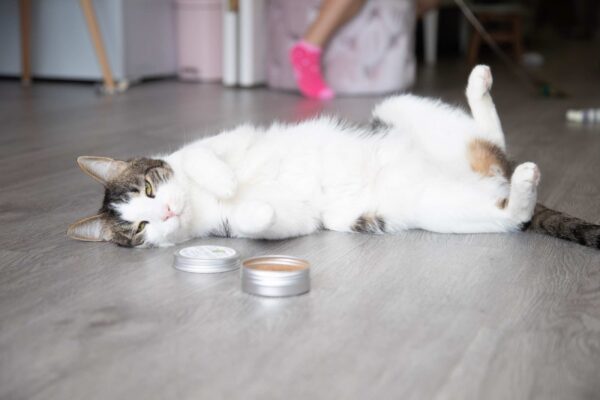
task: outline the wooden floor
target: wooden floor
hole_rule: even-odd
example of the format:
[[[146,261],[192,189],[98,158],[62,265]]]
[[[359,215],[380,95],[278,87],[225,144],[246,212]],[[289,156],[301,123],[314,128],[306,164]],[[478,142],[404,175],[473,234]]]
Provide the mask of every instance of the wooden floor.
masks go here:
[[[294,94],[259,90],[229,90],[217,85],[198,85],[164,81],[146,83],[112,98],[95,97],[89,85],[39,83],[24,91],[16,81],[0,81],[0,399],[281,399],[583,399],[600,398],[600,251],[532,234],[442,235],[416,231],[394,236],[353,235],[328,232],[281,242],[215,239],[192,242],[231,246],[246,256],[274,253],[300,256],[312,262],[312,292],[296,298],[268,299],[242,294],[238,272],[199,276],[172,269],[173,249],[134,250],[67,240],[64,229],[77,218],[93,214],[100,205],[101,187],[78,170],[74,159],[81,154],[126,157],[170,151],[197,137],[246,121],[264,124],[274,119],[293,121],[324,111],[338,113],[358,122],[366,119],[377,97],[341,98],[326,104],[304,100]],[[539,162],[543,176],[540,198],[546,205],[600,223],[600,127],[573,127],[563,121],[567,108],[600,107],[600,71],[587,52],[574,49],[549,56],[549,71],[572,96],[566,100],[534,99],[506,72],[496,67],[494,93],[514,159]],[[437,69],[422,69],[414,91],[461,104],[468,70],[459,62],[443,62]]]

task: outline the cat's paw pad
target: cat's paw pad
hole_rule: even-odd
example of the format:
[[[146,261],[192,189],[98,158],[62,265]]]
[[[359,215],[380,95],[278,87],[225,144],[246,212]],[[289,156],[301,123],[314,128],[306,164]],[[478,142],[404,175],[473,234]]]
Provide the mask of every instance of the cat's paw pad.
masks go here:
[[[526,162],[517,166],[515,170],[511,179],[513,183],[519,184],[521,183],[531,185],[535,187],[539,184],[541,178],[541,174],[539,169],[535,163],[530,162]]]
[[[493,81],[491,71],[489,67],[485,65],[478,65],[474,67],[468,79],[467,94],[470,97],[476,98],[481,97],[488,93],[491,89]]]

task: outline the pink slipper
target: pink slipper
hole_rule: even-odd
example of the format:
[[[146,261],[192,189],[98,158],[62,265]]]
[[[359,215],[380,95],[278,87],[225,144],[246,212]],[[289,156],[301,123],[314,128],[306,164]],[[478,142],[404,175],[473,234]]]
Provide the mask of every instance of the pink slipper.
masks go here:
[[[297,84],[302,94],[307,97],[318,99],[332,99],[335,95],[333,90],[327,86],[322,76],[321,69],[321,49],[318,47],[304,41],[295,44],[290,51],[290,61],[293,68]]]

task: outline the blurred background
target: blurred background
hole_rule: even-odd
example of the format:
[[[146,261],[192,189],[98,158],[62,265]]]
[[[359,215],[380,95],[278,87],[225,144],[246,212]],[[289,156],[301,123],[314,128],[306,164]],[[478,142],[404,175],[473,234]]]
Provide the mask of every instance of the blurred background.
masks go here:
[[[159,78],[176,79],[187,82],[219,82],[232,87],[266,86],[273,89],[296,90],[296,84],[288,58],[289,48],[301,38],[318,14],[321,1],[311,0],[3,0],[0,5],[0,77],[8,79],[35,79],[102,83],[104,92],[123,91],[132,85]],[[378,94],[409,89],[416,81],[416,62],[431,66],[443,60],[464,60],[466,65],[482,62],[492,63],[498,59],[465,18],[454,0],[432,0],[416,3],[404,0],[368,0],[348,23],[344,24],[328,41],[322,63],[325,80],[339,94]],[[598,37],[598,2],[594,0],[524,0],[520,1],[478,0],[466,3],[494,38],[515,62],[528,68],[543,68],[548,55],[572,44],[591,42]]]

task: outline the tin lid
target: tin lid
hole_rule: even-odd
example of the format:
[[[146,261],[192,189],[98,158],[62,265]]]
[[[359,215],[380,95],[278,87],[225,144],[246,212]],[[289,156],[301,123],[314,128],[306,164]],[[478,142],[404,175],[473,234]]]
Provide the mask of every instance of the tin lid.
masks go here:
[[[233,249],[227,247],[207,245],[208,246],[197,246],[187,247],[179,250],[174,253],[174,267],[179,270],[187,272],[202,273],[214,273],[230,271],[238,269],[240,265],[240,259],[238,253]]]
[[[274,297],[292,296],[307,293],[310,289],[310,264],[305,260],[294,257],[278,255],[269,255],[245,259],[242,264],[242,290],[247,293],[263,296]]]

